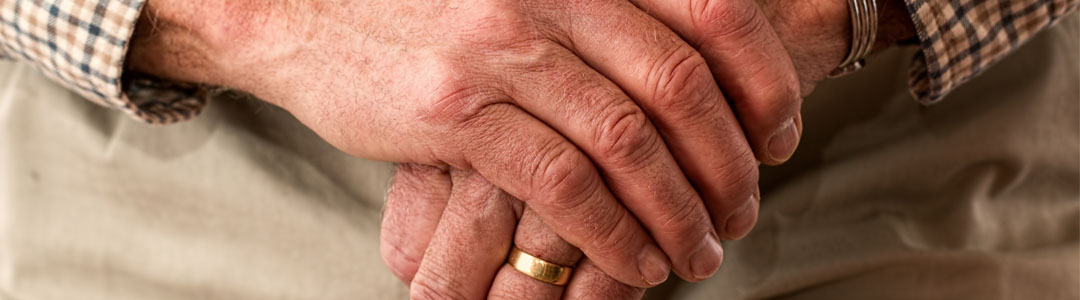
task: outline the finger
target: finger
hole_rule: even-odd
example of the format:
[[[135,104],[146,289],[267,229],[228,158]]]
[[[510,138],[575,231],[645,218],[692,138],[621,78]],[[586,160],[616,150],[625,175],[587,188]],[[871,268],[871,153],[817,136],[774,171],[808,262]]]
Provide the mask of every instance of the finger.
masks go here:
[[[641,109],[614,84],[582,62],[569,51],[551,53],[550,57],[558,66],[517,75],[518,86],[529,93],[512,94],[518,104],[563,134],[582,149],[600,168],[608,186],[615,195],[649,231],[670,259],[676,272],[689,280],[699,280],[712,276],[722,260],[720,246],[704,204],[669,151],[663,140]],[[663,280],[666,274],[656,274],[648,280]],[[580,247],[590,257],[597,257],[586,247]]]
[[[519,222],[514,237],[514,245],[524,252],[549,262],[564,266],[574,266],[581,257],[581,251],[559,238],[557,234],[549,229],[533,211],[526,209]],[[509,265],[505,263],[496,276],[489,294],[490,299],[518,299],[522,298],[535,299],[561,299],[563,292],[563,287],[538,280],[518,271]]]
[[[633,216],[612,196],[596,168],[582,152],[549,127],[512,105],[497,104],[485,106],[464,122],[466,128],[487,128],[479,131],[461,130],[459,140],[468,141],[460,152],[466,155],[465,160],[491,182],[525,202],[541,216],[546,224],[560,224],[552,228],[563,238],[581,249],[588,255],[596,257],[596,262],[615,278],[627,284],[644,287],[653,286],[665,280],[670,268],[668,260]]]
[[[563,299],[578,300],[616,300],[620,299],[635,300],[643,298],[646,289],[630,286],[619,282],[608,276],[588,258],[583,258],[575,270],[575,274],[566,288]]]
[[[616,131],[627,154],[594,152],[573,137],[604,171],[612,190],[646,227],[672,260],[675,271],[684,278],[694,281],[709,278],[717,269],[722,259],[715,228],[700,226],[711,224],[728,233],[726,218],[750,200],[757,181],[756,162],[740,126],[724,100],[703,58],[691,47],[663,25],[629,3],[614,1],[573,2],[578,11],[605,11],[602,16],[576,14],[571,19],[551,21],[566,26],[563,35],[569,40],[561,41],[591,66],[623,88],[606,91],[585,73],[549,68],[537,75],[522,73],[520,84],[540,89],[547,87],[545,95],[558,95],[572,100],[555,102],[569,113],[571,120],[590,120],[587,116],[614,115],[606,111],[619,111],[624,120],[651,119],[664,135],[656,143],[662,150],[652,150],[653,128],[637,132],[626,130]],[[607,97],[615,99],[605,101],[604,93],[617,95],[622,89],[628,93],[649,115],[648,119],[630,108],[622,109],[629,98]],[[683,172],[689,176],[703,193],[720,221],[714,224]],[[624,180],[607,171],[612,163],[625,173]],[[549,120],[539,108],[526,107],[542,119]],[[552,125],[561,132],[574,132]],[[604,129],[601,117],[600,124],[591,127]],[[667,157],[669,148],[674,158]],[[658,185],[659,178],[667,178]],[[547,121],[554,124],[567,122]]]
[[[516,218],[511,204],[512,198],[491,185],[480,176],[474,176],[469,172],[455,172],[451,174],[453,178],[454,187],[445,210],[417,273],[410,286],[410,296],[414,299],[481,299],[485,298],[495,274],[504,261],[512,239]]]
[[[386,201],[381,228],[380,240],[380,250],[383,260],[393,273],[405,283],[411,282],[419,267],[422,258],[434,233],[450,195],[452,185],[450,176],[445,170],[434,167],[414,164],[402,164],[398,167]]]
[[[704,57],[667,27],[631,5],[621,2],[591,1],[584,4],[602,6],[591,10],[601,10],[604,5],[617,7],[605,11],[623,11],[632,16],[618,18],[585,16],[575,17],[566,29],[571,39],[568,43],[590,64],[623,87],[650,115],[663,134],[674,155],[706,201],[709,213],[720,237],[736,240],[749,232],[753,224],[747,220],[756,219],[747,207],[758,201],[753,195],[758,179],[757,163],[746,138],[755,136],[749,127],[745,133],[724,98]],[[611,31],[618,32],[609,36],[585,33]],[[774,64],[791,67],[786,57],[781,62]],[[759,88],[777,89],[771,84],[755,86]],[[756,98],[734,98],[738,101],[756,101]],[[784,104],[797,109],[797,104]],[[755,74],[739,74],[740,76],[759,75]],[[673,258],[677,267],[680,260]],[[782,46],[778,51],[786,54]],[[762,42],[745,45],[754,46]],[[733,97],[745,96],[737,93]]]
[[[758,159],[767,164],[778,164],[788,160],[798,145],[801,128],[798,116],[802,100],[798,77],[787,51],[758,5],[752,0],[729,0],[721,1],[699,0],[632,0],[642,9],[654,15],[684,37],[699,50],[706,59],[725,93],[732,99]]]
[[[624,284],[610,277],[587,258],[583,259],[579,250],[562,240],[541,221],[534,213],[527,209],[518,225],[514,238],[516,247],[543,260],[565,266],[576,266],[568,284],[564,286],[557,286],[540,281],[526,275],[507,265],[502,266],[488,295],[492,299],[601,299],[606,300],[629,299],[640,299],[644,293],[644,289]]]

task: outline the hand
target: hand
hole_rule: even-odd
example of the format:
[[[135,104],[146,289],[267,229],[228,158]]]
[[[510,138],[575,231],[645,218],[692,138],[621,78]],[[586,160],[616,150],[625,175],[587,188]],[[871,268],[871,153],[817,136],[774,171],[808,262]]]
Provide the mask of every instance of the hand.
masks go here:
[[[845,57],[851,46],[851,34],[852,26],[849,14],[847,0],[757,0],[769,21],[785,46],[796,68],[803,94],[809,94]],[[875,52],[892,46],[903,40],[915,38],[915,29],[904,2],[900,0],[877,0],[879,16],[879,28],[874,46]]]
[[[417,171],[424,169],[416,166],[404,166],[399,170],[393,191],[388,199],[382,238],[383,257],[394,272],[406,282],[410,282],[423,260],[425,265],[444,266],[463,261],[459,253],[446,253],[429,257],[422,256],[435,229],[434,219],[438,219],[442,206],[424,206],[423,203],[440,203],[436,199],[446,199],[450,193],[450,180],[436,173]],[[803,91],[809,91],[843,59],[850,42],[850,25],[846,4],[838,1],[822,1],[818,3],[796,1],[774,0],[761,2],[770,22],[777,25],[777,30],[798,66]],[[524,219],[517,227],[516,244],[545,259],[566,264],[574,262],[578,254],[563,243],[552,241],[553,236]],[[880,2],[882,21],[877,48],[880,49],[912,36],[914,30],[900,1]],[[497,278],[519,278],[493,282],[491,295],[498,295],[500,290],[521,290],[542,291],[531,295],[558,295],[560,290],[510,271],[501,270]],[[486,280],[473,278],[466,280],[451,280],[432,283],[423,281],[415,285],[432,293],[450,293],[455,290],[486,291],[489,284]],[[499,241],[492,261],[500,263],[505,259],[508,242],[488,238],[488,242]],[[467,235],[468,228],[454,233],[447,233],[450,237]],[[598,290],[620,290],[607,285],[596,283],[601,288],[591,287]],[[409,191],[430,191],[424,194]],[[478,259],[471,252],[468,257]],[[437,185],[441,189],[430,189]]]
[[[622,284],[603,273],[587,258],[582,259],[580,251],[565,242],[546,227],[532,211],[524,207],[521,202],[494,187],[475,172],[456,170],[444,170],[433,167],[403,164],[399,168],[388,197],[383,221],[381,251],[391,270],[410,286],[412,299],[557,299],[641,299],[644,289]],[[564,265],[576,265],[571,281],[564,287],[548,284],[524,275],[505,264],[511,244],[549,261]]]
[[[151,0],[128,57],[129,68],[168,79],[225,86],[243,90],[286,109],[335,146],[351,154],[367,158],[475,170],[508,193],[526,202],[558,235],[584,251],[601,269],[622,282],[642,288],[665,280],[669,269],[692,281],[707,278],[718,268],[721,258],[717,238],[742,236],[753,222],[757,171],[750,147],[701,55],[674,33],[630,3],[619,1],[393,1],[383,0],[325,1],[206,1]],[[659,7],[659,12],[676,10],[701,22],[683,34],[697,41],[713,41],[713,61],[722,61],[721,80],[770,89],[732,89],[754,112],[742,113],[756,149],[763,149],[776,127],[792,130],[796,112],[788,105],[799,98],[789,58],[778,51],[742,51],[728,44],[783,49],[775,35],[757,25],[765,20],[750,0],[709,1],[707,6]],[[762,113],[781,106],[783,113]],[[783,144],[794,150],[793,139]]]

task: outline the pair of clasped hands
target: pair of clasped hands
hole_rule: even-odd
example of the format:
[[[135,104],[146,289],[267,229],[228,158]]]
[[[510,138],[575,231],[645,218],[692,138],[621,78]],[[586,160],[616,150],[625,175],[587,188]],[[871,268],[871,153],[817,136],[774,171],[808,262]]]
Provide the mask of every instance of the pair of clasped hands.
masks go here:
[[[285,109],[333,145],[350,154],[369,159],[400,162],[385,208],[381,247],[387,266],[410,286],[412,298],[453,299],[510,298],[549,299],[639,299],[645,289],[664,282],[672,271],[689,282],[710,278],[723,262],[722,240],[743,238],[755,224],[759,205],[758,166],[781,164],[794,153],[801,135],[800,99],[841,62],[850,47],[851,27],[846,0],[496,0],[210,1],[150,0],[129,56],[128,67],[168,79],[223,86],[246,91]],[[543,283],[505,264],[512,247],[555,264],[576,267],[567,285]]]

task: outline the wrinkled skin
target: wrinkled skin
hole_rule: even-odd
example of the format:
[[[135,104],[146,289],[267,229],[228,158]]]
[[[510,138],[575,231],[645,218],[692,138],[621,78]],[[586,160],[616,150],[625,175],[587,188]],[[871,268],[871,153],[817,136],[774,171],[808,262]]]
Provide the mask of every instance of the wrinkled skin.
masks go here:
[[[129,53],[128,68],[168,79],[218,85],[243,90],[287,110],[337,148],[360,157],[473,171],[524,203],[559,236],[591,257],[595,265],[620,282],[641,288],[664,282],[670,269],[690,281],[710,277],[722,260],[717,238],[743,235],[749,227],[727,228],[728,220],[754,218],[748,207],[756,207],[757,159],[773,164],[787,159],[797,142],[798,79],[778,37],[768,28],[762,11],[750,0],[672,2],[668,0],[637,1],[457,0],[427,1],[374,0],[206,1],[153,0],[149,4]],[[645,12],[689,21],[670,29]],[[736,98],[741,119],[736,119],[724,95]],[[782,147],[767,149],[777,131],[784,137]],[[708,46],[700,54],[690,43]]]
[[[646,288],[664,282],[670,269],[688,281],[711,277],[722,260],[719,238],[739,238],[751,229],[758,208],[756,163],[779,164],[794,152],[801,127],[798,110],[811,67],[833,64],[843,55],[833,51],[801,52],[825,62],[806,63],[799,54],[785,51],[801,44],[780,40],[787,31],[770,26],[769,20],[793,20],[787,10],[744,0],[638,0],[550,1],[462,0],[210,1],[150,0],[126,60],[127,68],[166,79],[223,86],[245,91],[285,109],[336,147],[358,157],[433,166],[475,174],[528,207],[523,216],[533,216],[563,243],[569,254],[581,250],[590,263],[617,283]],[[429,243],[418,246],[391,247],[412,258]]]
[[[454,209],[456,199],[450,194],[477,199],[493,199],[499,191],[473,173],[414,165],[401,165],[389,196],[383,226],[383,255],[388,265],[404,281],[413,283],[413,291],[419,291],[420,298],[435,295],[439,298],[470,299],[466,294],[481,295],[484,290],[489,298],[512,298],[516,295],[529,295],[536,299],[639,299],[645,290],[614,281],[593,266],[591,261],[570,245],[562,241],[525,207],[522,214],[520,202],[503,196],[500,201],[510,201],[519,216],[515,233],[499,227],[501,234],[477,243],[461,238],[477,232],[478,228],[492,228],[506,224],[487,223],[472,227],[460,225],[469,223],[443,219],[437,222],[444,206],[448,212]],[[850,24],[844,2],[826,1],[761,0],[762,10],[786,47],[798,71],[802,92],[809,93],[843,58],[850,44]],[[565,265],[578,265],[570,284],[564,288],[546,284],[527,277],[504,265],[497,272],[492,283],[490,274],[482,272],[437,280],[427,280],[431,275],[484,261],[493,266],[502,264],[510,243],[542,258]],[[881,7],[883,22],[877,48],[884,48],[913,35],[912,27],[900,2],[884,2]],[[448,244],[459,243],[461,248],[473,249],[480,245],[492,246],[492,257],[445,250]],[[471,291],[465,294],[453,294],[458,291]],[[742,236],[726,236],[735,240]],[[422,206],[422,211],[412,210]],[[666,22],[680,22],[662,19]]]

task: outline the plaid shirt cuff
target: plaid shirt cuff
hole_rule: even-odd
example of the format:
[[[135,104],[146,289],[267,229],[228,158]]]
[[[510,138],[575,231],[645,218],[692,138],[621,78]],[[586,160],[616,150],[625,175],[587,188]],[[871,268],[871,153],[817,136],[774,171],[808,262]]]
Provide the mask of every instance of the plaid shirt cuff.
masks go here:
[[[909,82],[912,93],[917,100],[925,104],[930,104],[941,100],[952,90],[983,71],[1024,43],[1040,31],[1052,25],[1059,19],[1076,9],[1080,0],[1014,0],[1010,1],[970,0],[905,0],[917,30],[923,50],[915,58],[910,69]]]
[[[0,44],[6,53],[13,58],[32,63],[48,76],[92,101],[112,107],[123,107],[127,104],[121,89],[120,78],[126,49],[144,0],[52,0],[7,0],[0,3]]]
[[[123,67],[128,45],[146,0],[0,0],[0,57],[26,61],[36,66],[49,77],[93,102],[122,110],[137,119],[151,123],[171,123],[189,119],[198,113],[206,103],[206,89],[198,86],[160,82],[144,77],[124,81]]]

